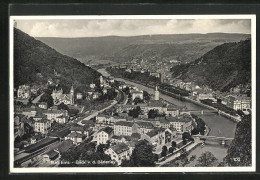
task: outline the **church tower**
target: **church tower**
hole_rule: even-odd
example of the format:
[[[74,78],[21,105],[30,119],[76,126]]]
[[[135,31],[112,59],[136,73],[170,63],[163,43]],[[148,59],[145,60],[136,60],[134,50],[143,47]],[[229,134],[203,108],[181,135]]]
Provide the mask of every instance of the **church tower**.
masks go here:
[[[74,89],[72,85],[70,92],[70,104],[73,105],[74,103]]]
[[[103,78],[104,77],[100,76],[100,84],[103,84]]]
[[[159,100],[159,94],[158,87],[156,85],[155,94],[154,100]]]

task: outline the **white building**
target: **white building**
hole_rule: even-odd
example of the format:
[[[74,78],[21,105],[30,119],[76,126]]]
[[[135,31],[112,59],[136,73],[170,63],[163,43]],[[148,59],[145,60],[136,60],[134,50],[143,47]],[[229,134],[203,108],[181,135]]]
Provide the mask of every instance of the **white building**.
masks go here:
[[[109,127],[105,127],[107,128],[104,128],[98,131],[97,136],[97,145],[102,144],[106,144],[108,140],[110,140],[113,135],[113,129]]]
[[[130,158],[130,151],[128,145],[127,145],[124,143],[119,143],[121,144],[117,144],[113,146],[105,151],[105,154],[109,155],[113,161],[117,162],[118,165],[121,165],[123,159],[124,160],[129,160]]]

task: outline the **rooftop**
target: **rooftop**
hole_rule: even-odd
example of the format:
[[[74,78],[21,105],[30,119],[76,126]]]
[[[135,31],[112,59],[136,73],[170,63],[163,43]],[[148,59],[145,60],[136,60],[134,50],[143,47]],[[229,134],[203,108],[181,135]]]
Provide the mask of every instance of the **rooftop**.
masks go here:
[[[83,138],[84,136],[85,135],[75,132],[73,132],[69,134],[68,133],[67,137],[78,138]]]
[[[161,132],[162,132],[166,129],[162,128],[155,128],[155,129],[147,133],[147,134],[149,137],[153,137]]]
[[[101,131],[105,132],[110,135],[111,134],[113,133],[113,129],[109,127],[105,127],[105,128],[99,130],[98,132],[103,132]]]
[[[128,150],[129,150],[129,147],[124,143],[120,143],[116,145],[111,147],[112,150],[117,154],[119,154]]]
[[[123,121],[119,121],[114,124],[116,125],[125,126],[132,127],[134,123],[133,122]]]

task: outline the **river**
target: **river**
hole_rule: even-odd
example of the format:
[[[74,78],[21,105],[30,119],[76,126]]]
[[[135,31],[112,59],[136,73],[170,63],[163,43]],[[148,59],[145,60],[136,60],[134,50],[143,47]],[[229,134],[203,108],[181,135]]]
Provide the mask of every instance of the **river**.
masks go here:
[[[222,116],[218,115],[215,113],[211,113],[207,112],[202,115],[198,114],[195,114],[202,118],[210,129],[209,135],[215,136],[219,136],[224,137],[233,138],[235,134],[236,127],[236,123],[233,121]],[[208,151],[211,151],[219,160],[220,161],[225,157],[228,146],[217,146],[214,144],[210,143],[206,143],[204,148],[197,148],[192,152],[202,152],[201,149],[204,149]],[[160,98],[178,106],[186,106],[188,110],[206,110],[206,108],[198,105],[187,101],[182,101],[175,98],[173,98],[163,94],[160,94]],[[154,89],[135,83],[129,81],[124,79],[119,78],[115,78],[115,80],[122,81],[126,82],[125,83],[133,85],[137,87],[146,91],[151,94],[154,94]],[[108,77],[111,75],[104,69],[99,69],[98,72],[100,72],[103,76]]]

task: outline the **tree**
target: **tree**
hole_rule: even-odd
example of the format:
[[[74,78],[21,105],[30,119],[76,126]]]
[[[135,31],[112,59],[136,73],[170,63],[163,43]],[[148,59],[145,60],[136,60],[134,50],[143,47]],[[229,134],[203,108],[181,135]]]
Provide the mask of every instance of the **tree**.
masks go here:
[[[167,150],[168,150],[166,146],[163,146],[162,149],[161,156],[164,157],[167,155]]]
[[[143,100],[138,97],[137,97],[132,101],[136,104],[135,105],[139,103],[143,103]]]
[[[135,148],[130,158],[130,165],[136,167],[154,167],[155,165],[155,161],[153,152],[153,148],[151,144],[147,141],[145,140],[141,140],[136,143]]]
[[[148,118],[149,118],[153,119],[159,115],[159,111],[156,109],[151,109],[148,113]]]
[[[104,148],[105,150],[106,146],[105,144],[101,144],[97,146],[97,150],[96,151],[100,153],[104,153]]]
[[[48,106],[49,107],[53,106],[53,99],[51,95],[47,93],[46,93],[42,95],[40,99],[40,102],[46,102]]]
[[[171,146],[174,148],[176,148],[177,144],[175,141],[172,141]]]
[[[196,166],[199,167],[208,167],[217,166],[217,159],[211,152],[207,151],[204,154],[203,152],[199,158],[198,158]]]
[[[144,100],[149,101],[150,101],[150,95],[147,91],[143,91],[143,94]]]
[[[183,141],[188,140],[192,137],[191,136],[189,132],[184,132],[182,135],[182,139]]]
[[[173,153],[174,149],[175,148],[171,147],[169,149],[169,153]]]
[[[191,135],[195,135],[199,134],[199,131],[197,127],[195,127],[195,128],[191,130]]]
[[[58,109],[61,109],[69,111],[70,110],[69,107],[62,102],[62,103],[57,106]]]
[[[245,115],[239,123],[237,124],[236,131],[234,139],[229,147],[227,152],[227,156],[225,158],[227,165],[232,166],[251,166],[252,162],[251,160],[252,158],[252,144],[251,129],[252,131],[251,124],[251,115]]]
[[[133,118],[137,118],[141,112],[141,110],[140,106],[138,106],[132,110],[129,111],[129,116],[132,116]]]

